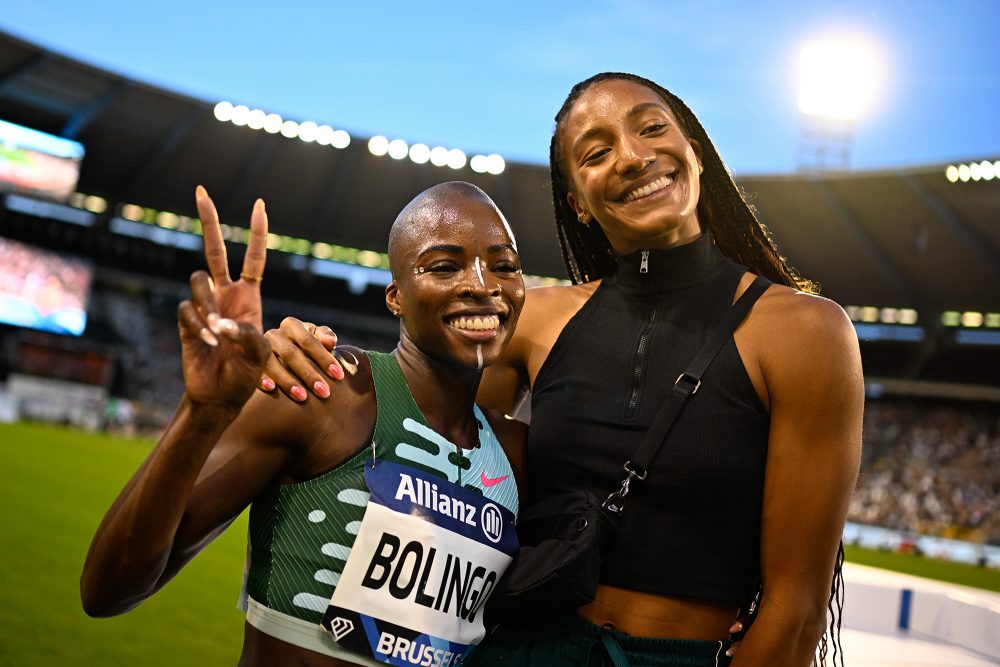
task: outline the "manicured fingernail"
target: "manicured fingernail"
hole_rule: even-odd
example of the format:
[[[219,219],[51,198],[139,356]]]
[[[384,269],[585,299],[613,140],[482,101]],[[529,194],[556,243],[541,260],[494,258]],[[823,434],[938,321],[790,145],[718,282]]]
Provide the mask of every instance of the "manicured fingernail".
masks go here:
[[[298,401],[305,401],[307,397],[306,391],[301,387],[296,385],[291,387],[290,392],[292,398]]]
[[[742,623],[738,622],[734,623],[730,629],[730,632],[733,633],[739,632],[743,628]]]
[[[329,388],[326,383],[320,381],[316,381],[313,386],[315,393],[321,397],[324,398],[328,397],[331,394]]]
[[[264,389],[268,391],[272,391],[276,386],[274,382],[271,378],[264,376],[261,381],[261,384]]]
[[[196,186],[196,197],[201,198],[207,196],[207,192],[205,188],[201,185],[200,184]]]
[[[213,347],[218,346],[218,340],[213,333],[206,328],[202,328],[199,332],[199,337],[207,344]]]
[[[238,325],[234,320],[226,318],[219,318],[217,324],[220,330],[221,331],[230,332],[230,333],[234,332],[238,329]]]
[[[328,366],[328,371],[331,376],[338,380],[342,380],[344,377],[344,372],[340,365],[332,363]]]
[[[218,314],[214,313],[209,313],[206,318],[209,328],[213,333],[217,334],[221,333],[221,329],[219,328],[219,324],[220,318]]]
[[[728,657],[733,657],[734,653],[732,649],[728,649],[725,654]]]

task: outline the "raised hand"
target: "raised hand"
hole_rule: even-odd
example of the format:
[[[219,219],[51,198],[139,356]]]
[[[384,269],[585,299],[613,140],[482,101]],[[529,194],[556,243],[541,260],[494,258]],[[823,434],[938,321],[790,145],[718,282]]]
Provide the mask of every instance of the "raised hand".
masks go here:
[[[225,246],[215,205],[203,187],[196,188],[196,202],[203,228],[205,256],[209,272],[199,271],[191,275],[192,298],[180,304],[178,314],[186,395],[193,403],[240,409],[254,391],[271,348],[262,333],[262,313],[260,288],[266,257],[267,217],[263,200],[256,200],[251,217],[250,236],[240,278],[235,281],[230,277]]]

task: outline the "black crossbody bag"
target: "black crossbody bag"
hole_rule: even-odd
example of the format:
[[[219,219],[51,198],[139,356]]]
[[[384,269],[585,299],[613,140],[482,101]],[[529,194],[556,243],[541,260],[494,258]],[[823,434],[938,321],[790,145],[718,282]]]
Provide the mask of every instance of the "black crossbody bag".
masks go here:
[[[546,498],[520,511],[517,529],[521,548],[491,597],[489,605],[491,616],[499,619],[538,610],[577,607],[593,600],[597,589],[603,564],[613,540],[632,483],[644,481],[649,467],[688,399],[699,390],[704,373],[771,282],[759,276],[730,309],[709,336],[692,363],[676,380],[666,401],[624,468],[626,474],[618,490],[605,497],[589,490],[573,491]]]

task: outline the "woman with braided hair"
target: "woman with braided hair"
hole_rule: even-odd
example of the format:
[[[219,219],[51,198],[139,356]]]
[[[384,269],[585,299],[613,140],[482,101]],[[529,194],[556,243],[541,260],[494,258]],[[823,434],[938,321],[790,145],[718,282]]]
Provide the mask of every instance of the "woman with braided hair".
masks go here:
[[[529,289],[519,325],[507,350],[484,375],[478,401],[511,414],[522,391],[531,391],[531,421],[527,443],[528,503],[582,487],[598,492],[618,488],[621,470],[672,388],[730,305],[760,276],[772,282],[718,354],[669,433],[643,481],[633,486],[594,600],[578,609],[502,623],[475,654],[481,664],[528,665],[631,664],[656,665],[725,665],[730,629],[741,605],[755,598],[754,618],[731,665],[804,665],[827,662],[831,638],[836,663],[839,620],[831,621],[827,636],[828,611],[840,606],[840,539],[860,459],[863,383],[857,338],[850,322],[838,305],[815,295],[815,286],[790,269],[736,186],[703,127],[682,100],[651,81],[629,74],[603,73],[575,85],[557,117],[550,155],[555,214],[561,249],[574,285]],[[268,335],[282,359],[270,358],[265,371],[285,392],[304,380],[309,387],[334,359],[319,343],[333,344],[326,328],[312,334],[291,320]]]

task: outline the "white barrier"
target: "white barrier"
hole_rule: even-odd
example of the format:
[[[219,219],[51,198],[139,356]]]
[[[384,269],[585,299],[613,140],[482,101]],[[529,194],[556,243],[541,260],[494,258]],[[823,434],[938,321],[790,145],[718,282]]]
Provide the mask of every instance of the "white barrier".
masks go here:
[[[845,605],[842,624],[847,628],[886,635],[908,633],[916,637],[939,640],[977,653],[995,660],[1000,660],[1000,595],[847,563],[845,567]]]

